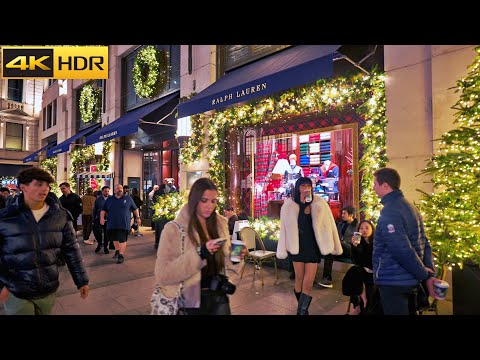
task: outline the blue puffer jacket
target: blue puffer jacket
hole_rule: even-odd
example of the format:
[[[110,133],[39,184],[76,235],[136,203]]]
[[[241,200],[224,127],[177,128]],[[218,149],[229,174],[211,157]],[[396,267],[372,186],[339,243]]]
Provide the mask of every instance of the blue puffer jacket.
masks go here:
[[[382,198],[381,202],[384,206],[380,214],[374,238],[373,259],[374,281],[376,285],[405,286],[414,286],[429,277],[426,267],[430,268],[435,271],[430,244],[425,236],[423,221],[419,212],[415,206],[405,199],[401,190],[394,190]]]
[[[31,211],[25,205],[22,193],[12,205],[0,211],[0,289],[6,286],[17,298],[30,299],[41,298],[56,291],[59,285],[59,273],[56,263],[58,256],[62,252],[75,284],[79,288],[87,284],[89,280],[84,266],[81,252],[75,236],[71,216],[58,202],[54,196],[50,195],[45,199],[50,208],[37,223]]]

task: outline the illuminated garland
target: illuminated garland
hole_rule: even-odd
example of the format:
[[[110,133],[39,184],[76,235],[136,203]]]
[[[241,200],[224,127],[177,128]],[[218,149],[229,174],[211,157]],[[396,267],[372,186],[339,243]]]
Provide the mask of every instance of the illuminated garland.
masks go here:
[[[479,105],[480,91],[478,84],[480,83],[480,47],[476,47],[477,55],[469,69],[467,77],[457,81],[457,91],[461,91],[460,99],[452,108],[457,110],[455,121],[457,128],[443,134],[438,151],[431,157],[426,167],[420,174],[431,176],[435,193],[428,194],[422,191],[423,195],[420,206],[425,220],[426,233],[436,256],[435,260],[437,265],[456,266],[462,268],[467,258],[476,264],[480,264],[480,115],[480,109]]]
[[[57,175],[57,156],[47,158],[43,160],[39,163],[39,167],[49,172],[56,181]],[[58,196],[62,194],[58,185],[55,181],[54,183],[50,184],[51,190],[54,193]]]
[[[100,113],[101,91],[100,89],[95,89],[90,85],[85,85],[81,91],[79,102],[79,107],[81,118],[84,123],[88,123],[99,118]]]
[[[132,71],[134,88],[136,93],[139,97],[146,98],[152,97],[156,95],[164,88],[168,81],[169,67],[168,53],[164,50],[160,50],[153,46],[148,46],[139,51],[134,61],[134,65]]]
[[[39,163],[39,167],[47,171],[51,174],[54,179],[56,179],[57,175],[57,158],[56,156],[54,157],[46,158]]]
[[[188,165],[200,159],[205,149],[205,155],[209,163],[209,174],[211,178],[219,188],[220,196],[220,207],[224,206],[226,197],[225,186],[225,135],[228,127],[249,127],[312,112],[328,114],[332,111],[355,111],[365,119],[365,124],[360,130],[364,156],[359,161],[359,167],[362,178],[360,202],[366,218],[377,220],[379,213],[379,199],[373,191],[373,171],[386,165],[385,129],[387,122],[385,114],[385,94],[384,75],[378,73],[374,70],[371,76],[361,74],[348,78],[324,79],[320,80],[314,85],[288,90],[279,95],[272,96],[243,105],[236,106],[223,111],[217,111],[211,116],[203,114],[191,116],[192,135],[185,143],[180,155],[181,162]],[[207,137],[204,132],[205,124]]]
[[[78,173],[85,172],[85,163],[95,160],[95,145],[89,145],[91,146],[78,147],[70,152],[70,159],[71,163],[70,172],[69,182],[72,188],[72,192],[76,190],[76,180],[75,175]],[[102,154],[102,161],[98,167],[98,171],[109,171],[110,165],[110,161],[111,141],[107,141],[103,143]]]
[[[158,197],[157,200],[151,208],[154,209],[154,213],[152,221],[164,220],[168,221],[174,219],[183,205],[187,202],[187,197],[184,191],[180,192],[171,192]]]
[[[272,219],[266,216],[262,216],[257,219],[253,220],[250,219],[249,222],[250,226],[256,230],[262,239],[267,238],[271,240],[278,241],[280,234],[280,219]]]

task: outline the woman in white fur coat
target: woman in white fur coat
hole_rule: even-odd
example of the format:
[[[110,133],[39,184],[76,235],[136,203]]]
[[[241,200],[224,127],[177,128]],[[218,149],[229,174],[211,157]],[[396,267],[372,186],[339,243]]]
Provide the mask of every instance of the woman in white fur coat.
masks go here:
[[[277,257],[284,260],[290,254],[295,272],[295,287],[294,291],[298,301],[297,315],[308,315],[308,309],[312,299],[310,295],[317,270],[318,264],[321,260],[321,254],[325,254],[342,255],[342,248],[333,216],[327,202],[321,197],[317,195],[312,196],[312,180],[306,177],[300,177],[295,184],[294,197],[286,200],[281,209],[280,218],[280,237],[277,248]]]

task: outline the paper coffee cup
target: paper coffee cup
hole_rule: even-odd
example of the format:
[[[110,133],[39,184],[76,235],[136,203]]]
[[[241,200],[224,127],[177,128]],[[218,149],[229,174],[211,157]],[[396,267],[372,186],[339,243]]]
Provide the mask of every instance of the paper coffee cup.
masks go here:
[[[442,280],[441,282],[435,282],[433,283],[435,295],[435,298],[439,300],[444,300],[446,296],[448,288],[449,288],[449,283],[445,281]]]
[[[353,233],[355,240],[355,241],[357,244],[360,243],[361,239],[361,233],[359,232],[355,232]]]
[[[237,240],[232,240],[231,244],[231,248],[230,259],[233,263],[239,263],[241,260],[240,256],[241,252],[244,247],[244,245],[243,241]]]

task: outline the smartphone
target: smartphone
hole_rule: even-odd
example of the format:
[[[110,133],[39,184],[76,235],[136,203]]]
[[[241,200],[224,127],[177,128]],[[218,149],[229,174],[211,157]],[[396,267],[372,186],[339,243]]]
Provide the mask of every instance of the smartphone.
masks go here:
[[[217,238],[219,239],[215,239],[214,242],[215,245],[219,245],[221,248],[223,245],[227,240],[224,238]]]

